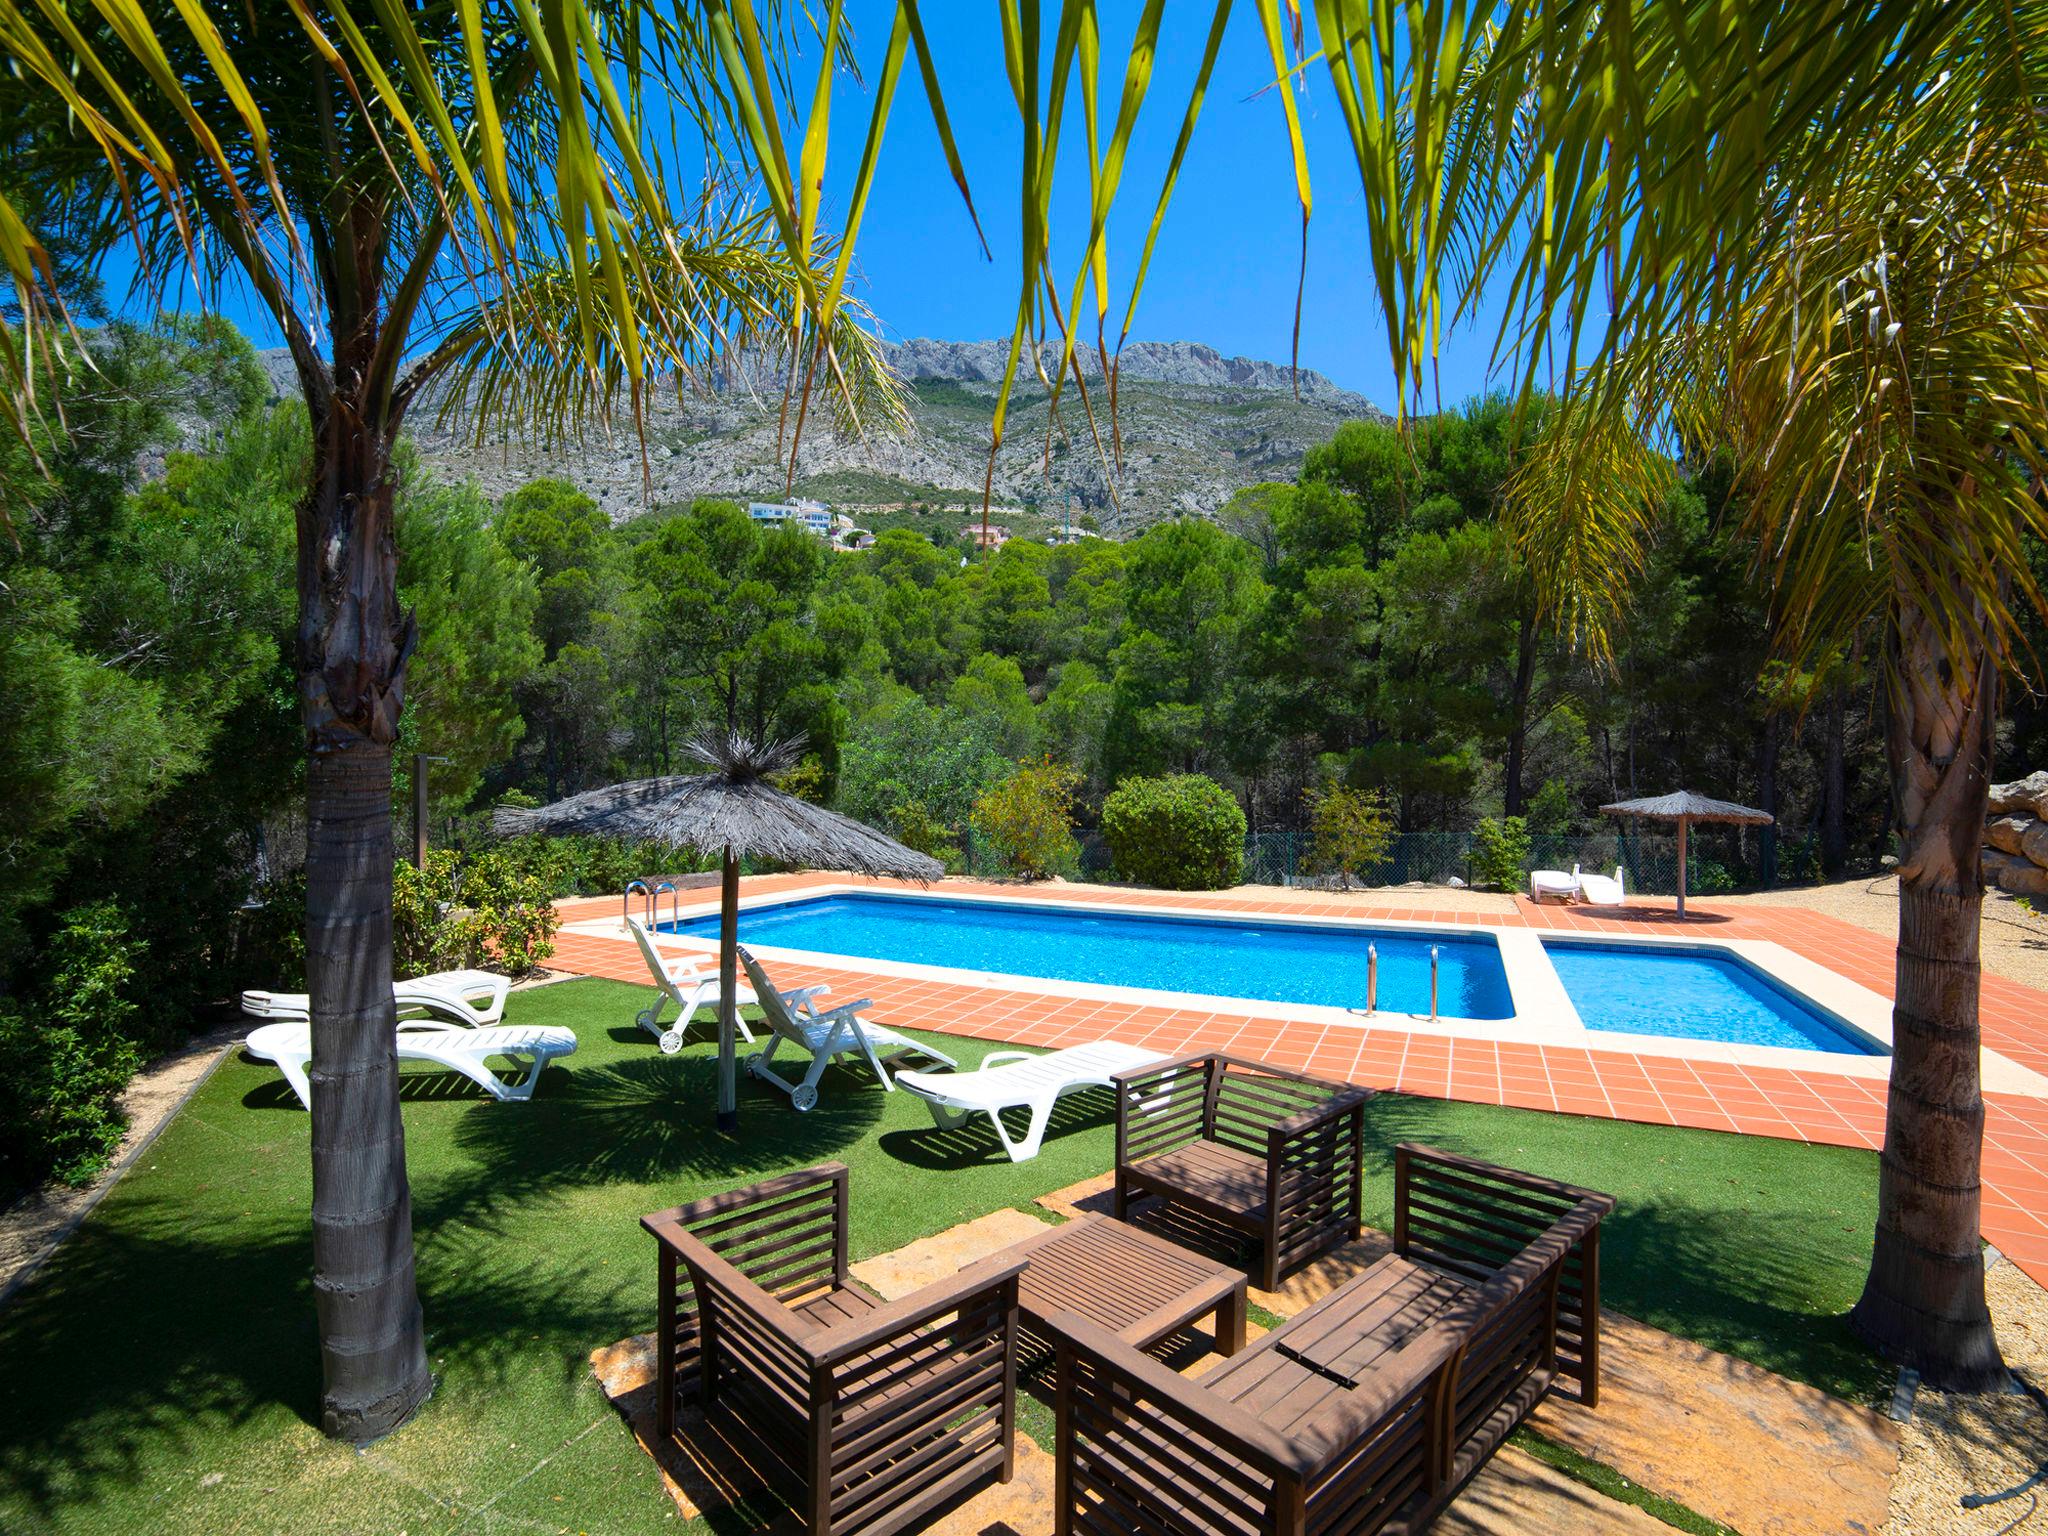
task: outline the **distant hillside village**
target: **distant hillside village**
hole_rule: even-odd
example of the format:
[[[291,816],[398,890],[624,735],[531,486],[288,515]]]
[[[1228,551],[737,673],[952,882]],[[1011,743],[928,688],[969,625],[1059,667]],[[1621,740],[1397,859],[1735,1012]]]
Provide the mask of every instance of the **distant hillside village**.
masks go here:
[[[828,503],[801,496],[778,502],[749,501],[747,508],[749,517],[760,524],[793,525],[817,537],[836,550],[855,551],[872,547],[876,533],[856,520],[855,513],[888,515],[902,511],[901,505],[863,506],[835,512]],[[1008,523],[972,522],[961,534],[973,547],[994,550],[1002,547],[1012,536]],[[1056,546],[1078,542],[1086,535],[1067,527],[1052,529],[1041,536],[1043,543]],[[1030,515],[1024,508],[1006,507],[992,510],[1012,522]]]

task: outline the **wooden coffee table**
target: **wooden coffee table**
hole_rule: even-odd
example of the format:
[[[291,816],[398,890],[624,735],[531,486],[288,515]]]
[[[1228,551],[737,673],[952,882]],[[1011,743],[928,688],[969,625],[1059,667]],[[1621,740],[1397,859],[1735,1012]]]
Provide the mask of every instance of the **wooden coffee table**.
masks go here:
[[[1216,1347],[1222,1355],[1235,1355],[1245,1343],[1247,1280],[1242,1272],[1110,1217],[1089,1214],[1013,1246],[1006,1256],[1025,1258],[1028,1264],[1019,1281],[1019,1309],[1028,1325],[1043,1338],[1051,1335],[1050,1319],[1069,1310],[1110,1331],[1135,1348],[1145,1349],[1213,1311]]]

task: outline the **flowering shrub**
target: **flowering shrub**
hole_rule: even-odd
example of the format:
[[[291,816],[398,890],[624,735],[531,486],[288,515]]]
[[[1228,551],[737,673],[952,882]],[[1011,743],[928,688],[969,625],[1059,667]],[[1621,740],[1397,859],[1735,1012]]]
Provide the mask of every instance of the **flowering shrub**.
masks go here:
[[[446,849],[429,851],[424,870],[402,861],[394,872],[393,906],[394,966],[400,976],[437,970],[492,965],[515,976],[526,974],[553,953],[553,936],[559,924],[547,880],[498,848],[467,858]]]
[[[1078,847],[1072,830],[1072,809],[1080,781],[1079,773],[1047,757],[1036,763],[1020,764],[1007,780],[983,792],[974,803],[972,829],[995,850],[1007,872],[1026,878],[1041,878],[1078,867]]]

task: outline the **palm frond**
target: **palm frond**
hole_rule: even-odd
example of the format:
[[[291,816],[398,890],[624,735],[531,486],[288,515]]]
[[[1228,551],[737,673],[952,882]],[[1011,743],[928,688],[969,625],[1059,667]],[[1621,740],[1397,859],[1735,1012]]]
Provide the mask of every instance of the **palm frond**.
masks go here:
[[[642,380],[665,381],[680,390],[739,387],[795,335],[808,353],[819,349],[816,331],[803,328],[806,285],[764,227],[768,215],[759,211],[732,216],[710,215],[688,230],[642,233],[643,248],[627,268],[624,305],[612,305],[607,290],[580,292],[573,274],[559,261],[530,261],[514,284],[434,325],[428,349],[408,371],[402,387],[410,395],[432,394],[442,420],[514,427],[545,441],[581,438],[594,423],[620,416],[622,400],[636,414]],[[834,386],[828,393],[845,430],[895,430],[908,420],[904,398],[859,305],[842,303],[828,337]],[[587,350],[574,339],[571,317],[586,315],[597,341]]]

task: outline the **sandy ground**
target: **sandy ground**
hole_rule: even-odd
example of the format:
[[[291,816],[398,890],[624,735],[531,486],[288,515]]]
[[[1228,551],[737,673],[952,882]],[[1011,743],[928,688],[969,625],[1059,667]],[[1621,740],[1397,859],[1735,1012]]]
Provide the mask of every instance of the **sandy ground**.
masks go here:
[[[1755,905],[1804,907],[1890,937],[1896,936],[1898,916],[1898,881],[1889,876],[1874,880],[1862,880],[1744,895],[1711,897],[1713,906],[1737,907]],[[1987,972],[2048,991],[2048,917],[2026,911],[2007,893],[1995,891],[1986,894],[1983,910],[1982,957]]]
[[[2017,1536],[2048,1536],[2048,1479],[2015,1498],[1967,1511],[1960,1506],[1964,1494],[2001,1492],[2048,1467],[2048,1414],[2027,1395],[1957,1396],[1921,1390],[1904,1434],[1899,1471],[1894,1481],[1886,1536],[1996,1536],[2009,1530]],[[2048,1389],[2048,1295],[2011,1262],[1998,1262],[1987,1273],[1987,1293],[2006,1363],[2038,1386]]]

